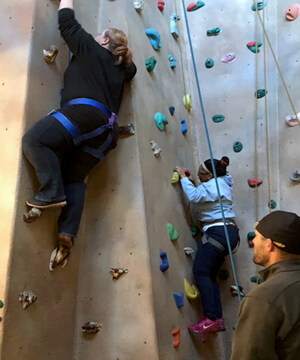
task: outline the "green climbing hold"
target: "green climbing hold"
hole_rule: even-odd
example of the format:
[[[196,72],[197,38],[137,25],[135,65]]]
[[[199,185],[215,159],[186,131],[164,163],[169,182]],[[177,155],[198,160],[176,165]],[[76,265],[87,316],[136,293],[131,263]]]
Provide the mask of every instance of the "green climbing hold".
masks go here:
[[[3,308],[4,304],[0,299],[0,308]]]
[[[171,240],[173,241],[178,239],[179,235],[178,231],[176,231],[172,225],[173,224],[167,223],[167,229],[168,235],[170,239]]]
[[[153,70],[157,61],[156,60],[154,57],[154,56],[151,57],[145,60],[145,65],[148,72],[154,71]]]
[[[248,232],[247,237],[247,241],[249,242],[253,240],[255,236],[255,232]]]
[[[268,203],[268,207],[271,209],[275,209],[277,205],[275,200],[271,199]]]
[[[267,94],[267,90],[263,89],[258,89],[255,93],[256,98],[259,99],[263,97]]]
[[[226,269],[222,269],[220,270],[218,275],[221,280],[227,280],[229,278],[229,274],[230,275],[228,270]]]
[[[253,283],[261,284],[263,281],[260,276],[254,275],[250,277],[250,281]]]
[[[156,114],[155,112],[153,119],[158,129],[162,131],[164,128],[167,123],[168,125],[168,122],[165,116],[161,113],[157,112]]]
[[[224,121],[225,117],[226,116],[220,115],[213,115],[212,119],[215,123],[219,123],[223,121]]]
[[[207,30],[207,36],[214,36],[218,35],[221,31],[222,30],[218,27],[214,28],[210,30]]]
[[[214,60],[210,58],[208,58],[207,60],[206,58],[205,64],[206,68],[212,68],[214,65]]]
[[[233,145],[233,148],[234,152],[240,152],[243,148],[243,147],[242,143],[237,141],[237,143],[236,141]]]
[[[199,231],[199,229],[195,226],[191,226],[191,233],[193,237],[197,235]]]

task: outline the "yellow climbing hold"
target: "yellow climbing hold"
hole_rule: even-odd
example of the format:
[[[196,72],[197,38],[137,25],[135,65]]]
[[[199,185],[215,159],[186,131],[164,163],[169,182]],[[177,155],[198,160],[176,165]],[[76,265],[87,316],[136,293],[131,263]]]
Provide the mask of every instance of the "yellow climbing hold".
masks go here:
[[[187,298],[187,299],[192,300],[196,299],[198,296],[198,291],[195,285],[191,285],[185,278],[184,281],[184,291]]]
[[[187,94],[183,96],[183,102],[184,106],[188,112],[189,110],[190,112],[191,106],[192,108],[191,101],[191,96],[188,94]]]
[[[172,177],[170,181],[172,184],[179,182],[179,175],[177,171],[174,171],[172,175]]]

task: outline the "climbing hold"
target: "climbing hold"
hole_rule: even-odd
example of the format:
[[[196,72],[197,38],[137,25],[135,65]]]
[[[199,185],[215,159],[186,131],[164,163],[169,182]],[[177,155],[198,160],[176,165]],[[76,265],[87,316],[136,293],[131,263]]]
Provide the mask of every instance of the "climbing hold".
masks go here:
[[[214,65],[214,60],[212,58],[208,58],[205,60],[205,64],[206,68],[212,68]]]
[[[168,122],[166,118],[163,113],[158,112],[156,114],[155,112],[153,119],[158,129],[162,131],[164,128],[167,123],[168,125]]]
[[[58,53],[58,50],[55,45],[51,45],[48,50],[43,50],[44,59],[48,65],[54,62]]]
[[[113,277],[112,278],[113,280],[117,280],[119,277],[125,273],[128,273],[128,269],[120,268],[110,268],[109,272],[111,273]]]
[[[191,227],[191,233],[193,237],[197,235],[199,232],[199,231],[198,227],[197,227],[193,225]]]
[[[197,10],[202,7],[205,6],[205,3],[201,1],[197,1],[195,4],[194,2],[189,4],[186,9],[187,9],[188,12],[191,12]]]
[[[180,16],[175,14],[176,13],[172,13],[169,18],[169,22],[170,32],[175,39],[179,38],[178,37],[178,30],[176,24],[176,22],[180,20]]]
[[[255,247],[254,246],[253,240],[255,237],[255,232],[248,232],[247,237],[248,246],[251,248]]]
[[[255,93],[256,98],[259,99],[263,97],[267,94],[267,90],[263,89],[258,89]]]
[[[150,72],[154,70],[156,63],[157,62],[155,58],[154,57],[154,56],[151,57],[145,60],[145,65],[148,72]]]
[[[176,66],[176,60],[173,56],[169,54],[168,57],[169,61],[169,65],[171,69],[174,69]]]
[[[275,200],[271,199],[268,203],[268,207],[271,209],[275,209],[277,205]]]
[[[154,156],[156,157],[160,156],[160,154],[162,151],[162,149],[152,140],[150,141],[151,147],[151,148],[153,151]]]
[[[157,0],[157,6],[160,11],[163,11],[164,10],[164,6],[165,4],[163,0]]]
[[[2,300],[0,300],[0,308],[3,308],[4,304]]]
[[[180,308],[184,306],[184,294],[182,293],[178,293],[174,292],[173,295],[177,308]]]
[[[239,152],[243,149],[243,146],[241,142],[236,141],[233,145],[233,151],[238,153]]]
[[[230,274],[229,275],[229,271],[226,269],[221,269],[219,272],[218,277],[222,280],[226,280],[228,279]]]
[[[262,45],[262,42],[259,42],[254,41],[247,43],[247,47],[251,52],[255,53],[259,53],[260,51],[259,47],[263,46]]]
[[[236,57],[235,53],[234,52],[230,52],[228,53],[224,56],[221,59],[222,62],[225,63],[230,63],[234,61],[235,61]]]
[[[260,2],[255,3],[257,4],[252,4],[251,7],[252,10],[255,11],[256,11],[256,8],[259,12],[261,10],[267,5],[267,1],[262,1]],[[257,5],[257,9],[256,7]]]
[[[37,297],[31,290],[24,290],[24,291],[20,293],[19,300],[20,303],[21,301],[23,308],[24,309],[25,309],[34,302],[36,301]]]
[[[90,322],[87,322],[81,327],[82,331],[89,334],[93,334],[97,333],[101,329],[102,325],[92,321],[88,321]]]
[[[230,287],[230,291],[232,296],[237,296],[238,294],[238,289],[236,285],[231,285]],[[239,285],[240,294],[242,297],[245,296],[245,295],[242,290],[243,290],[243,287]]]
[[[286,11],[286,18],[288,21],[292,21],[296,19],[299,16],[300,12],[300,5],[298,4],[293,4],[287,8]]]
[[[207,36],[215,36],[219,35],[222,31],[219,27],[217,27],[210,30],[207,30]]]
[[[119,135],[134,135],[135,133],[135,129],[133,124],[131,123],[125,125],[119,126]]]
[[[173,347],[175,348],[179,346],[180,342],[180,329],[181,328],[177,327],[176,328],[172,330],[173,342]]]
[[[184,292],[187,298],[187,299],[192,300],[196,299],[198,296],[198,291],[195,285],[191,285],[185,278],[184,281]]]
[[[175,228],[171,225],[173,224],[167,223],[167,232],[170,239],[171,240],[173,241],[178,239],[179,235],[178,231],[174,229]]]
[[[143,9],[143,1],[139,0],[135,0],[137,1],[133,1],[133,4],[136,11],[142,11]]]
[[[248,181],[248,185],[251,187],[256,187],[260,186],[263,182],[262,179],[258,178],[250,178],[246,181]]]
[[[161,251],[160,256],[162,263],[160,265],[160,269],[163,273],[164,272],[169,268],[168,257],[167,259],[167,254],[166,252],[162,252]]]
[[[213,115],[212,119],[215,123],[219,123],[223,121],[224,121],[225,117],[226,116],[220,115]]]
[[[41,216],[42,212],[40,209],[36,208],[31,208],[27,213],[23,214],[23,220],[28,223],[30,223],[34,221],[39,217]]]
[[[49,271],[53,271],[53,269],[59,265],[61,265],[61,268],[63,268],[67,265],[68,259],[71,253],[71,249],[60,244],[53,250],[50,256],[49,267]]]
[[[180,120],[181,126],[181,130],[182,134],[186,134],[187,130],[187,126],[185,120],[183,119]]]
[[[177,171],[174,171],[172,175],[172,177],[170,181],[172,184],[179,182],[180,178],[179,180],[179,175]]]
[[[300,112],[298,113],[297,114],[297,118],[296,115],[290,115],[286,116],[286,121],[287,125],[291,127],[296,126],[298,126],[300,123]]]
[[[194,253],[194,250],[190,247],[184,247],[184,251],[186,255],[190,255]]]
[[[187,94],[183,96],[183,102],[184,106],[188,112],[189,110],[190,112],[191,106],[192,108],[191,101],[191,96],[188,94]]]
[[[174,106],[170,106],[169,109],[170,114],[173,115],[175,111],[175,107]]]
[[[250,280],[252,283],[261,284],[263,281],[260,276],[256,275],[254,275],[250,277]]]
[[[296,182],[300,182],[300,171],[296,170],[290,175],[290,178],[291,180]]]
[[[145,34],[146,34],[154,50],[159,50],[161,47],[160,35],[159,34],[156,30],[150,28],[146,30],[145,29]]]

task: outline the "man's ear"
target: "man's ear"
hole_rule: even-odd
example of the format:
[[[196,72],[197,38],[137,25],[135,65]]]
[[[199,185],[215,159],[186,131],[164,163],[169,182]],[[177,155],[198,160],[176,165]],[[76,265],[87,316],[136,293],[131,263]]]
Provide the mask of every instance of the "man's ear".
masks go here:
[[[267,246],[267,247],[270,253],[271,252],[275,249],[275,246],[271,239],[267,238],[266,240],[268,241]]]

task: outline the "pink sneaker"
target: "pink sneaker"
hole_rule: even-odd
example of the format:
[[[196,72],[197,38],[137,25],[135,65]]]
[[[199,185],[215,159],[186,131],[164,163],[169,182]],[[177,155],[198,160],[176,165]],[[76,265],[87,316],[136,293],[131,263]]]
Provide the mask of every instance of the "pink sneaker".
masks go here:
[[[206,317],[203,317],[197,324],[189,326],[189,330],[195,333],[199,333],[205,335],[211,333],[215,333],[220,331],[224,331],[226,330],[223,319],[217,319],[213,321]]]

